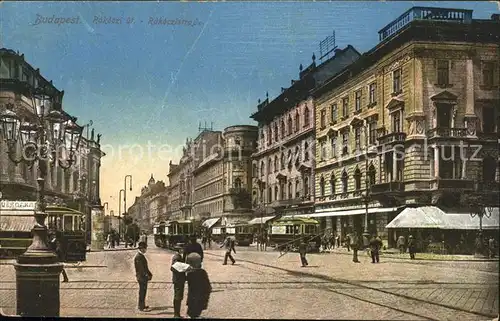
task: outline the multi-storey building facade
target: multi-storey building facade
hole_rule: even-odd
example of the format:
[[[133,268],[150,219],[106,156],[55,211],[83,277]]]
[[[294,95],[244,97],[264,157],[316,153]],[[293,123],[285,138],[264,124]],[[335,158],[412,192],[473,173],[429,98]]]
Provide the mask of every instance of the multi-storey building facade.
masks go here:
[[[281,214],[311,214],[314,210],[314,169],[315,165],[314,152],[315,144],[314,101],[309,92],[316,86],[337,73],[357,59],[360,55],[351,45],[342,50],[336,50],[334,56],[316,67],[315,56],[311,65],[304,70],[300,65],[300,80],[293,80],[290,88],[282,88],[282,93],[275,99],[270,102],[268,98],[258,105],[258,111],[250,117],[258,122],[259,133],[257,150],[253,155],[253,202],[258,211],[274,212]]]
[[[169,201],[168,203],[170,216],[169,218],[173,220],[177,220],[181,218],[180,203],[180,175],[181,169],[180,164],[175,164],[170,161],[169,164],[169,172],[167,175],[169,179],[169,183],[168,187],[169,191]]]
[[[91,207],[100,203],[100,172],[101,158],[105,155],[100,148],[100,135],[94,136],[94,129],[89,138],[86,134],[81,139],[79,148],[76,152],[76,161],[71,168],[65,170],[56,162],[47,162],[47,174],[45,182],[45,190],[47,202],[52,203],[57,202],[87,214],[87,224],[88,240],[90,240],[91,225],[90,220]],[[0,51],[0,109],[4,109],[6,104],[13,104],[15,112],[29,120],[35,117],[30,93],[32,89],[42,86],[48,86],[55,94],[53,103],[61,109],[64,116],[70,119],[76,120],[76,118],[66,113],[62,107],[63,91],[58,90],[53,84],[42,76],[39,69],[35,69],[24,59],[24,55],[3,47]],[[34,166],[30,168],[26,163],[14,164],[7,155],[7,145],[3,138],[4,134],[0,132],[0,187],[3,199],[14,200],[36,200],[36,193],[38,188],[36,174],[38,169]]]
[[[142,230],[149,231],[151,230],[153,224],[166,216],[166,209],[165,204],[169,201],[165,198],[167,189],[164,182],[155,180],[152,173],[147,186],[142,187],[140,196],[136,198],[134,204],[128,209],[127,214],[131,219],[137,223]]]
[[[394,244],[396,235],[384,228],[405,206],[435,205],[444,208],[457,208],[461,193],[474,189],[474,180],[488,183],[498,206],[498,143],[497,139],[499,108],[499,45],[500,23],[496,14],[489,20],[472,20],[472,11],[417,7],[411,9],[380,31],[380,43],[354,63],[313,92],[316,102],[316,216],[327,218],[338,233],[344,236],[346,232],[353,229],[362,234],[365,227],[363,216],[368,212],[368,230],[389,240],[389,245]]]

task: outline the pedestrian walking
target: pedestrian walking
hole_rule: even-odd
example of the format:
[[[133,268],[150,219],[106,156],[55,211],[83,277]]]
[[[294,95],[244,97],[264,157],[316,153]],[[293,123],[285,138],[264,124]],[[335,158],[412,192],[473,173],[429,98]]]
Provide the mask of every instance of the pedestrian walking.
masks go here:
[[[371,253],[372,263],[379,263],[379,252],[383,244],[379,236],[374,236],[370,242],[370,247]]]
[[[351,239],[350,234],[347,234],[346,237],[346,242],[345,240],[346,244],[347,250],[350,251],[351,243]]]
[[[488,241],[489,258],[494,258],[495,256],[496,243],[494,238],[492,237],[490,237]]]
[[[134,262],[137,282],[139,283],[138,308],[141,311],[148,311],[149,309],[145,302],[147,291],[148,282],[152,280],[152,276],[153,276],[148,267],[148,263],[145,254],[147,250],[147,244],[143,242],[139,242],[138,251],[134,258]]]
[[[174,289],[173,308],[174,306],[174,318],[181,318],[180,312],[182,304],[182,301],[184,297],[184,291],[186,279],[186,275],[185,272],[180,272],[176,270],[173,266],[176,262],[183,262],[182,249],[179,249],[177,253],[176,252],[172,258],[172,265],[171,269],[172,275],[172,281]]]
[[[329,242],[329,248],[330,250],[334,249],[335,245],[335,237],[333,233],[331,235],[330,233]]]
[[[416,243],[412,235],[410,235],[408,241],[408,250],[410,255],[410,259],[415,259],[416,247]]]
[[[107,238],[107,248],[109,249],[111,248],[112,238],[112,234],[110,233],[108,233]]]
[[[353,262],[358,263],[359,263],[358,257],[359,241],[356,231],[353,231],[348,237],[350,245],[353,251]]]
[[[236,254],[235,247],[235,243],[232,237],[228,236],[227,236],[220,248],[225,247],[226,251],[224,258],[224,260],[223,265],[227,265],[227,259],[229,258],[232,262],[233,266],[235,264],[235,260],[232,256],[231,253],[233,250],[234,254]]]
[[[205,231],[202,235],[202,238],[203,250],[206,250],[207,240],[207,234]]]
[[[337,234],[335,238],[336,240],[336,247],[339,248],[340,248],[340,236]]]
[[[183,253],[183,262],[186,262],[186,259],[189,254],[193,253],[197,253],[201,256],[201,260],[203,263],[204,254],[202,246],[197,242],[197,238],[195,234],[192,234],[189,239],[189,243],[185,246]]]
[[[301,240],[299,246],[299,253],[301,261],[302,267],[304,267],[308,266],[308,262],[306,258],[307,250],[307,245],[303,237]]]
[[[402,235],[401,234],[398,238],[397,243],[397,247],[399,248],[400,252],[400,254],[402,254],[406,252],[406,241],[404,236]]]
[[[200,255],[197,253],[190,253],[186,259],[186,263],[192,267],[187,272],[188,291],[187,304],[188,308],[187,313],[190,318],[197,318],[201,316],[202,311],[207,309],[212,289],[207,272],[201,266],[202,261]]]

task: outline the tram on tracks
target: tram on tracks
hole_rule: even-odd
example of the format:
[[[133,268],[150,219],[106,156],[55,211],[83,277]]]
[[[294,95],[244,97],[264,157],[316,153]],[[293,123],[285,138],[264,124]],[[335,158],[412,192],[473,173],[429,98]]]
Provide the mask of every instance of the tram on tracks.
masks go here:
[[[314,219],[299,217],[289,218],[283,217],[270,224],[268,230],[269,242],[269,246],[274,247],[282,251],[293,251],[297,249],[302,239],[304,239],[308,245],[309,251],[314,252],[319,252],[320,245],[317,241],[320,229],[320,223]]]
[[[249,246],[253,241],[253,226],[248,224],[248,222],[236,222],[236,223],[223,226],[216,226],[212,228],[211,236],[213,241],[218,243],[222,243],[225,237],[230,236],[234,238],[237,246]]]
[[[155,244],[158,247],[173,249],[176,249],[184,247],[184,245],[188,243],[190,235],[199,235],[201,231],[201,223],[197,221],[191,220],[179,220],[175,221],[161,222],[153,226],[153,232],[154,236]]]
[[[73,209],[60,206],[55,206],[49,205],[46,209],[47,217],[45,222],[48,229],[49,241],[55,236],[60,242],[64,262],[77,262],[86,260],[86,243],[85,220],[85,214]],[[4,211],[0,212],[0,258],[14,258],[25,252],[32,242],[32,235],[31,231],[35,224],[34,215],[33,210],[19,210],[15,211]]]

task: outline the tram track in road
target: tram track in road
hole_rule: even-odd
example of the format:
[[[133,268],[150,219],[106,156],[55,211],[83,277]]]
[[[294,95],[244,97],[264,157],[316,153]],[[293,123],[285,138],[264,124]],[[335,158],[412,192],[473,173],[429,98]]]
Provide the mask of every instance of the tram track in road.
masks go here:
[[[358,300],[363,302],[367,302],[382,307],[391,309],[398,312],[430,320],[437,320],[435,310],[439,310],[445,315],[460,314],[462,319],[476,319],[479,317],[495,318],[499,312],[493,313],[486,313],[468,310],[463,308],[426,300],[399,293],[394,293],[385,288],[377,288],[364,284],[370,282],[345,280],[323,275],[301,271],[297,271],[244,259],[239,258],[239,261],[249,263],[255,265],[285,272],[292,276],[303,277],[305,276],[314,279],[319,279],[326,282],[317,285],[319,289]],[[223,255],[211,253],[204,253],[208,256],[223,258]],[[339,290],[338,285],[345,289],[349,289],[349,294]],[[372,298],[368,299],[362,296],[370,294]],[[361,291],[362,295],[357,295],[353,294]],[[386,297],[386,299],[382,299],[381,293]],[[423,309],[427,315],[420,313]],[[404,305],[400,309],[397,305]],[[350,288],[345,288],[346,285],[350,285]],[[433,284],[433,282],[427,282],[427,284]],[[380,301],[390,301],[388,302],[375,302]],[[393,298],[388,300],[387,298]]]

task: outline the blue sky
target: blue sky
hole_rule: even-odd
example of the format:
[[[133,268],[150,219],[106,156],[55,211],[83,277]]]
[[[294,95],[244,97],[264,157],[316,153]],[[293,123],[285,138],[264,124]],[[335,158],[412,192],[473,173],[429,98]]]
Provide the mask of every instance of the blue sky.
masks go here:
[[[214,122],[214,128],[221,129],[232,124],[254,124],[248,116],[255,111],[258,98],[264,98],[267,90],[271,98],[278,96],[281,87],[289,87],[291,79],[298,78],[299,64],[308,65],[314,51],[319,58],[319,42],[335,30],[337,45],[342,48],[350,44],[363,53],[378,43],[378,30],[414,5],[474,9],[474,18],[488,18],[499,11],[499,3],[487,2],[272,2],[232,3],[102,2],[5,2],[0,5],[0,46],[20,51],[30,63],[59,88],[65,90],[64,108],[85,123],[92,119],[96,132],[102,133],[102,143],[117,146],[121,144],[137,144],[146,145],[148,141],[176,146],[184,143],[186,137],[196,137],[199,121]],[[136,187],[144,185],[152,171],[158,179],[166,180],[168,159],[140,169],[141,164],[123,164],[124,175],[134,165]],[[102,174],[107,187],[103,188],[104,200],[117,193],[123,183],[121,173],[111,171]],[[170,19],[198,20],[200,24],[193,26],[148,25],[150,17],[164,17]],[[34,24],[38,15],[46,17],[80,17],[81,24]],[[125,20],[119,25],[94,23],[95,16],[134,18],[134,24],[126,24]],[[103,161],[103,166],[115,170],[117,159]]]

